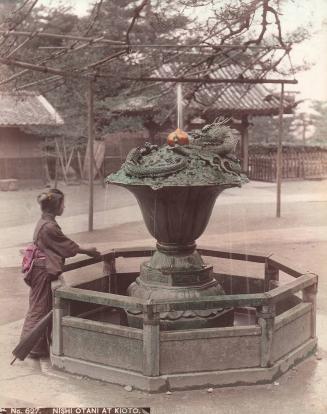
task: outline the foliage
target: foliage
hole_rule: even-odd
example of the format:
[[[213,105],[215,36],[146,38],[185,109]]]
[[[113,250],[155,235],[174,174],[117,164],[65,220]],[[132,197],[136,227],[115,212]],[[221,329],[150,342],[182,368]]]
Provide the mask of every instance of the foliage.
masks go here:
[[[313,109],[318,113],[311,116],[311,117],[315,130],[312,136],[310,141],[316,144],[319,144],[323,146],[327,147],[327,101],[313,101],[312,104]]]
[[[111,133],[121,131],[136,132],[142,130],[144,127],[143,122],[143,118],[140,116],[135,116],[131,117],[127,116],[120,116],[122,117],[113,118],[110,123],[110,124],[103,128],[102,133],[103,134]]]
[[[251,128],[251,143],[256,144],[277,144],[278,140],[279,130],[279,119],[276,117],[271,117],[265,116],[263,117],[254,117],[252,120],[253,125]],[[290,143],[294,142],[294,136],[292,133],[291,127],[293,119],[293,117],[284,117],[283,122],[283,143]]]
[[[327,147],[327,102],[323,101],[310,101],[310,107],[303,109],[296,109],[294,115],[291,117],[284,117],[283,126],[283,143],[286,144],[309,146],[315,145]],[[279,123],[278,118],[264,117],[255,117],[253,120],[253,125],[251,139],[252,143],[271,144],[277,144]]]

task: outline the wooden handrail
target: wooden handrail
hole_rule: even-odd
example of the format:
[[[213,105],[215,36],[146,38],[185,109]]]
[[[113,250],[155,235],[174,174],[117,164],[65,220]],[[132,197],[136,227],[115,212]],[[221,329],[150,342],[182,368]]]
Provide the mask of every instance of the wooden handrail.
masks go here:
[[[199,310],[234,307],[251,306],[255,307],[272,305],[284,299],[288,296],[313,285],[317,284],[318,278],[316,274],[305,274],[290,282],[284,285],[267,292],[252,294],[210,296],[200,299],[186,300],[182,299],[178,300],[167,300],[145,301],[127,296],[70,287],[60,287],[55,292],[55,296],[64,299],[86,302],[101,305],[110,306],[139,311],[143,312],[150,308],[155,312],[179,311],[184,310]]]
[[[59,298],[127,309],[143,312],[159,312],[189,310],[199,310],[247,306],[252,306],[257,307],[273,305],[290,295],[314,285],[318,283],[318,276],[314,274],[301,272],[287,264],[280,262],[277,256],[273,255],[268,255],[248,254],[236,252],[217,251],[209,248],[199,247],[198,252],[207,256],[224,258],[234,260],[242,260],[260,263],[264,263],[277,271],[282,271],[296,278],[288,283],[263,293],[234,295],[224,295],[207,297],[199,299],[186,300],[182,299],[178,300],[168,300],[146,301],[132,297],[71,287],[60,287],[55,292],[55,296]],[[99,257],[86,259],[65,265],[64,271],[67,271],[76,269],[103,261],[113,261],[118,257],[143,257],[150,256],[156,250],[152,247],[145,247],[113,249],[103,253]]]
[[[92,258],[84,259],[64,265],[63,272],[67,272],[73,270],[80,269],[78,268],[84,267],[104,261],[102,256],[100,256],[96,258]]]
[[[147,302],[129,296],[117,295],[108,293],[70,287],[61,287],[55,290],[55,296],[67,300],[78,301],[96,304],[121,308],[133,310],[138,311],[142,311],[148,304]]]
[[[279,270],[284,272],[293,277],[297,278],[301,276],[307,272],[304,272],[299,269],[295,268],[292,264],[288,264],[283,258],[279,259],[279,257],[274,254],[269,257],[267,257],[267,264]]]
[[[99,257],[94,258],[90,258],[84,259],[70,263],[64,265],[63,273],[65,272],[78,269],[79,268],[98,263],[103,261],[114,260],[115,258],[122,257],[128,258],[129,257],[147,257],[152,255],[155,250],[155,247],[144,246],[146,247],[126,248],[122,248],[109,250],[101,253]]]
[[[112,260],[119,257],[129,258],[138,257],[146,257],[151,256],[154,252],[156,248],[149,246],[141,246],[143,247],[129,248],[131,247],[114,249],[108,251],[102,252],[100,256],[96,258],[89,258],[70,263],[64,265],[64,272],[74,270],[83,267],[101,262],[105,260]],[[233,260],[247,261],[261,263],[265,263],[267,256],[252,253],[232,252],[215,250],[211,248],[203,246],[196,247],[200,254],[211,257],[223,258]]]
[[[317,284],[318,280],[318,275],[308,273],[298,277],[298,278],[284,285],[278,287],[267,292],[266,293],[268,298],[269,304],[274,304],[283,300],[288,296],[306,288],[313,285]]]
[[[263,255],[238,252],[234,252],[224,251],[213,250],[212,248],[202,246],[198,246],[200,247],[197,247],[197,251],[201,254],[205,256],[212,257],[225,258],[225,259],[245,261],[260,263],[265,263],[266,259],[267,256]]]
[[[155,247],[147,246],[140,246],[142,247],[127,248],[129,247],[125,248],[113,249],[111,253],[113,256],[113,258],[122,257],[128,258],[131,257],[147,257],[152,255],[155,251]]]

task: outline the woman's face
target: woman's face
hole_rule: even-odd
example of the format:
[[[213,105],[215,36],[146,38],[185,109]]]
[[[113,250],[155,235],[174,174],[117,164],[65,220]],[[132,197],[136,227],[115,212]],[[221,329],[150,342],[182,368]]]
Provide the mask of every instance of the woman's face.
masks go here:
[[[58,211],[58,215],[61,216],[63,214],[65,206],[64,203],[64,198],[63,198],[59,207]]]

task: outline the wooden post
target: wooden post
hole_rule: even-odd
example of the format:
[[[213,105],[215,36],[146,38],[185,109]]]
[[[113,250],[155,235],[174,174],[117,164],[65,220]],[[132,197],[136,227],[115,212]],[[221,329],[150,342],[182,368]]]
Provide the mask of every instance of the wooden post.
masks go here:
[[[311,312],[311,338],[315,338],[316,336],[316,306],[317,288],[317,284],[314,284],[303,290],[303,301],[311,303],[312,307]]]
[[[144,311],[143,313],[144,317],[143,322],[143,374],[147,376],[159,376],[160,371],[159,368],[159,363],[160,329],[160,314],[153,311],[153,305],[149,304],[144,307]]]
[[[103,275],[108,277],[108,292],[110,293],[114,293],[116,294],[118,290],[116,272],[116,262],[115,258],[113,258],[109,260],[105,259],[104,261],[103,268]],[[114,277],[114,284],[113,281],[113,275]]]
[[[67,178],[65,166],[63,157],[61,153],[59,145],[57,139],[55,139],[55,143],[56,147],[57,155],[58,156],[62,171],[64,180],[67,185]]]
[[[261,338],[261,361],[260,363],[261,367],[270,367],[273,365],[272,356],[272,345],[273,335],[275,316],[275,305],[271,306],[262,306],[261,311],[257,313],[258,319],[258,323],[260,326],[262,331]]]
[[[78,163],[80,174],[81,180],[85,179],[84,178],[82,163],[80,151],[78,149],[77,151],[77,155]]]
[[[67,165],[68,160],[67,157],[67,152],[66,145],[64,137],[62,137],[62,141],[63,155],[64,165]]]
[[[265,292],[278,286],[279,276],[279,269],[270,265],[268,261],[266,259],[265,266],[265,273],[264,290]]]
[[[62,333],[62,320],[63,316],[69,315],[69,302],[60,298],[55,296],[55,291],[54,293],[53,319],[52,338],[52,345],[51,349],[53,354],[58,356],[63,354]]]
[[[51,180],[48,164],[47,156],[45,155],[43,158],[44,165],[45,177],[46,186],[51,186]]]
[[[67,161],[65,169],[66,171],[66,175],[68,175],[70,166],[72,159],[75,147],[73,145],[73,149],[72,147],[71,152]]]
[[[284,91],[284,83],[281,83],[280,105],[279,106],[279,131],[278,135],[277,158],[277,197],[276,216],[279,218],[281,215],[281,194],[282,172],[283,166],[282,151],[283,129],[283,113]]]
[[[54,188],[57,188],[58,186],[58,169],[59,161],[58,154],[56,155],[55,164],[55,175],[54,184]]]
[[[47,186],[51,186],[51,180],[48,163],[48,150],[47,152],[48,144],[47,139],[45,139],[45,146],[43,151],[42,152],[42,160],[44,168],[45,180],[46,187]]]
[[[249,126],[248,117],[249,116],[245,115],[242,118],[242,145],[242,155],[243,163],[242,167],[244,172],[246,173],[248,172],[249,162],[249,154],[248,150],[249,146],[249,132],[248,128]]]
[[[94,198],[94,124],[94,102],[93,79],[89,79],[88,84],[88,94],[87,98],[88,108],[88,135],[89,157],[89,207],[88,230],[93,232],[93,220]]]

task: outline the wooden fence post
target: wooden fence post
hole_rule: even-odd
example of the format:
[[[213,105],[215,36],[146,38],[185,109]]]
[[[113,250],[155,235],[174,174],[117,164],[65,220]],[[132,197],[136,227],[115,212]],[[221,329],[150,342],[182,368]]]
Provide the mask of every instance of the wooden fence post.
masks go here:
[[[279,276],[279,269],[273,266],[266,259],[265,266],[265,273],[264,286],[264,290],[265,292],[278,286]]]
[[[118,289],[117,283],[116,268],[116,262],[115,257],[111,257],[110,259],[104,259],[103,270],[103,274],[104,276],[108,276],[108,292],[111,293],[117,293]]]

